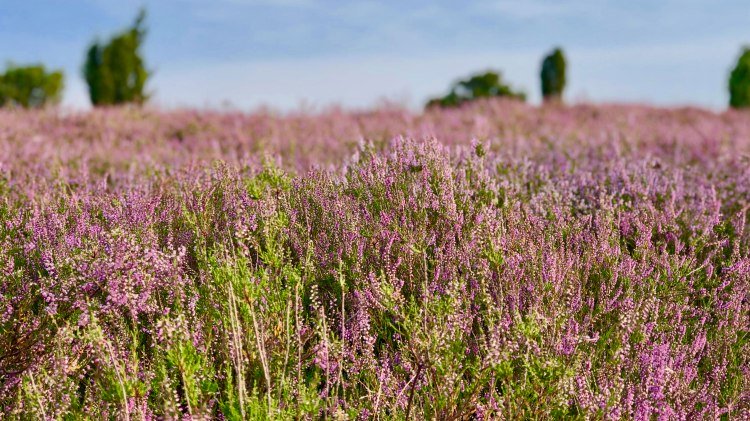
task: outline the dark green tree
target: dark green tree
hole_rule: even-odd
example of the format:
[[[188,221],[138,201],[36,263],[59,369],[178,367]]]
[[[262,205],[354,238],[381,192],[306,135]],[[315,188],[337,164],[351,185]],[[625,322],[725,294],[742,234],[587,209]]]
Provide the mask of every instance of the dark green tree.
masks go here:
[[[91,102],[96,106],[129,103],[141,104],[148,99],[148,95],[145,91],[145,86],[150,74],[146,69],[140,50],[146,35],[146,30],[144,26],[145,11],[141,10],[132,26],[125,31],[112,37],[107,44],[93,43],[87,51],[83,72],[88,85]]]
[[[0,106],[13,105],[29,108],[40,108],[47,104],[59,102],[64,84],[62,71],[54,71],[48,72],[43,65],[17,66],[9,65],[5,72],[0,75]]]
[[[561,101],[566,82],[566,60],[561,48],[556,48],[543,59],[541,70],[541,82],[542,94],[545,101],[551,101],[549,100]]]
[[[446,96],[429,100],[426,106],[428,108],[436,106],[443,107],[455,107],[467,102],[481,98],[498,97],[505,97],[525,101],[526,97],[525,93],[517,91],[502,81],[501,73],[495,72],[488,72],[480,74],[476,74],[467,79],[459,81],[453,84],[450,91]]]
[[[750,47],[744,47],[735,67],[732,71],[729,79],[730,107],[735,108],[746,108],[750,107]]]

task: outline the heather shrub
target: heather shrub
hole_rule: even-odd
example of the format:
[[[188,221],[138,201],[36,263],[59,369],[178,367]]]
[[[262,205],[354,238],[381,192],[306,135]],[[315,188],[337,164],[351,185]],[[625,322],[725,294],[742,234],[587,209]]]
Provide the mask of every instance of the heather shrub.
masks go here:
[[[534,108],[506,102],[478,102],[467,107],[415,115],[392,109],[360,115],[329,111],[316,115],[270,115],[152,114],[139,110],[100,110],[83,117],[14,112],[11,128],[0,135],[0,271],[0,412],[3,418],[286,419],[294,418],[483,419],[560,419],[743,418],[750,415],[750,233],[747,220],[750,177],[745,160],[750,122],[741,114],[712,115],[696,111],[625,108]],[[32,121],[67,146],[32,155],[34,149]],[[125,155],[104,153],[98,144],[121,145]],[[269,153],[258,160],[257,148]]]

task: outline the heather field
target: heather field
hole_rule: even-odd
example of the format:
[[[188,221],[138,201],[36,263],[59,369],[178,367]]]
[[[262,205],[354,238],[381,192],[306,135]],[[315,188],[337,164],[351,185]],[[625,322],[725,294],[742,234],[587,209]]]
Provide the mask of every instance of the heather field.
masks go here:
[[[333,110],[284,114],[260,111],[249,114],[124,108],[75,113],[0,110],[0,419],[429,419],[452,420],[483,419],[750,419],[750,113],[612,105],[535,107],[508,101],[480,101],[458,108],[415,113],[390,106],[367,112]]]

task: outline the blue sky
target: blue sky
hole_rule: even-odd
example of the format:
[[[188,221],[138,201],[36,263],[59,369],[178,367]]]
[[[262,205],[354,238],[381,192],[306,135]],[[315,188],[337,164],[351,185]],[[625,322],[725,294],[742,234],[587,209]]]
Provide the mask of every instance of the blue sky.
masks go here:
[[[65,69],[67,85],[63,103],[72,107],[88,107],[87,91],[79,72],[86,47],[96,37],[104,38],[130,24],[140,5],[147,6],[149,31],[144,51],[148,64],[155,74],[148,87],[154,92],[154,103],[163,106],[220,107],[228,105],[247,110],[264,104],[282,110],[338,104],[351,107],[368,107],[386,98],[418,108],[428,97],[444,93],[454,79],[483,69],[499,69],[510,83],[526,91],[534,103],[540,99],[538,75],[541,57],[554,46],[563,46],[569,61],[568,101],[622,101],[672,105],[697,105],[719,109],[727,102],[726,77],[742,46],[750,43],[750,4],[747,0],[513,1],[500,0],[444,1],[194,0],[127,1],[123,0],[0,0],[0,62],[39,63]]]

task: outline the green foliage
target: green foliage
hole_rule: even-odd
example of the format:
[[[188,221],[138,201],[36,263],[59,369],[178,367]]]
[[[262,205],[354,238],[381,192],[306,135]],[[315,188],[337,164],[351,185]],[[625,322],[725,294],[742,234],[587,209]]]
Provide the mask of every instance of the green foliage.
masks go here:
[[[427,109],[434,106],[445,107],[455,107],[467,102],[481,98],[498,97],[506,97],[525,101],[526,97],[525,93],[515,90],[503,81],[500,73],[490,71],[482,74],[476,74],[465,80],[461,80],[453,84],[450,93],[443,97],[431,99],[427,104]]]
[[[731,108],[746,108],[750,107],[750,47],[745,47],[730,75],[729,82],[730,104]]]
[[[115,36],[106,44],[95,42],[90,46],[87,52],[83,72],[88,85],[91,102],[96,106],[129,103],[143,104],[148,98],[148,94],[144,92],[146,82],[150,74],[146,69],[140,50],[146,34],[144,26],[145,11],[141,10],[132,26],[127,30]]]
[[[63,73],[59,71],[48,72],[43,65],[17,66],[10,65],[4,74],[0,74],[0,106],[13,105],[21,106],[25,108],[39,108],[49,103],[55,103],[59,101],[63,87]]]
[[[524,115],[502,114],[490,121],[495,130],[526,142],[519,158],[505,152],[519,145],[500,138],[450,152],[447,144],[403,141],[381,151],[370,145],[338,171],[286,172],[270,159],[240,168],[220,162],[210,167],[142,169],[130,179],[79,181],[72,172],[46,167],[53,175],[0,169],[0,380],[0,402],[0,419],[538,419],[651,419],[668,412],[681,419],[702,419],[724,410],[727,419],[744,419],[750,334],[747,328],[747,209],[741,183],[729,177],[745,168],[721,161],[726,174],[709,167],[684,173],[672,160],[659,165],[600,149],[581,128],[598,133],[622,122],[635,108],[609,114],[610,125],[574,126],[558,138],[591,153],[570,153],[563,161],[548,158],[562,150],[549,147],[549,128],[559,129],[560,116],[579,122],[577,115],[554,107],[539,111],[552,117],[553,127],[527,107],[512,107]],[[465,107],[465,112],[430,113],[417,123],[472,124],[488,107]],[[643,145],[645,151],[660,151],[664,144],[642,145],[642,128],[633,136],[616,136],[617,146]],[[96,133],[66,128],[88,149]],[[154,119],[167,134],[185,122]],[[135,121],[143,134],[143,113],[121,110]],[[32,120],[36,127],[50,128],[43,118]],[[210,123],[191,113],[186,120]],[[12,141],[27,142],[23,130]],[[641,111],[652,121],[653,108]]]
[[[542,93],[545,101],[554,100],[560,100],[566,85],[566,60],[561,48],[555,48],[552,52],[545,57],[542,63],[541,70],[541,83]]]

